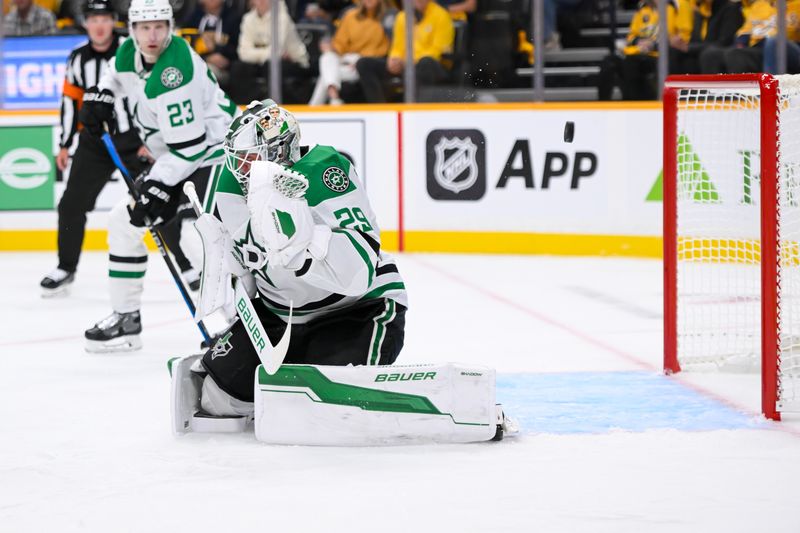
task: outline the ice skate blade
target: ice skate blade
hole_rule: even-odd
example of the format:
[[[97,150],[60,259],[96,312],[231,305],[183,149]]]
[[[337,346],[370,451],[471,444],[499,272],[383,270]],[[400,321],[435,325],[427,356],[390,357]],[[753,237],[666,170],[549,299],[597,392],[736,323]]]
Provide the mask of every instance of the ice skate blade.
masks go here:
[[[246,427],[248,417],[242,416],[212,416],[195,413],[192,417],[190,423],[191,431],[199,433],[239,433],[244,431]]]
[[[54,289],[47,289],[43,287],[40,287],[41,293],[41,298],[55,298],[66,297],[70,295],[71,289],[71,283]]]
[[[86,339],[85,350],[90,353],[105,353],[122,352],[135,351],[142,348],[142,343],[139,335],[127,335],[107,341],[98,341]]]

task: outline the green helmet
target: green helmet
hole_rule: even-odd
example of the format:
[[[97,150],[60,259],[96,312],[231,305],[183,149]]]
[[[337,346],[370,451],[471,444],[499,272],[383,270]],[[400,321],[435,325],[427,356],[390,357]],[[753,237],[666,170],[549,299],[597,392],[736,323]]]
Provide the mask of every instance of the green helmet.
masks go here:
[[[250,163],[256,160],[266,160],[288,166],[300,159],[300,129],[295,117],[285,109],[278,106],[271,98],[262,102],[253,101],[238,118],[233,121],[224,140],[224,148],[226,156],[226,166],[234,175],[246,195],[248,190]]]

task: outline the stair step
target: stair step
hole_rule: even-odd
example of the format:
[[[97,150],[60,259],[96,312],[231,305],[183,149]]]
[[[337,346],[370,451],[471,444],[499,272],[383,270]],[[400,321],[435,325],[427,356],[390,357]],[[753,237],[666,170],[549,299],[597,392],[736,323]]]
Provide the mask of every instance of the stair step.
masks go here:
[[[608,47],[586,47],[584,48],[568,48],[552,51],[545,51],[545,60],[549,63],[573,63],[598,62],[605,58],[609,53]]]
[[[534,91],[530,88],[515,88],[513,89],[503,89],[481,90],[476,91],[478,101],[485,102],[528,102],[532,100]],[[597,91],[596,87],[575,87],[573,88],[546,88],[544,92],[544,97],[545,101],[592,101],[597,100]]]
[[[586,76],[599,74],[600,70],[600,66],[574,66],[570,67],[546,67],[543,69],[544,75],[549,76],[586,75]],[[534,71],[533,67],[524,67],[516,69],[517,76],[532,76]]]

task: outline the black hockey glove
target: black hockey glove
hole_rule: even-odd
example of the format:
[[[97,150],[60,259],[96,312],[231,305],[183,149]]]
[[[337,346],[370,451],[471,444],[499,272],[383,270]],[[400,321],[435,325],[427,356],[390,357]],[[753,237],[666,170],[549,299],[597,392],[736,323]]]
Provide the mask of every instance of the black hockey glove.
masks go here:
[[[79,120],[90,134],[97,137],[101,136],[106,132],[111,134],[115,133],[114,93],[107,89],[100,91],[96,86],[90,88],[85,91],[80,111],[78,116]]]
[[[139,227],[147,226],[145,219],[152,225],[157,225],[172,218],[177,207],[176,196],[177,187],[168,185],[153,179],[145,179],[138,178],[135,186],[139,192],[139,199],[129,211],[132,225]]]

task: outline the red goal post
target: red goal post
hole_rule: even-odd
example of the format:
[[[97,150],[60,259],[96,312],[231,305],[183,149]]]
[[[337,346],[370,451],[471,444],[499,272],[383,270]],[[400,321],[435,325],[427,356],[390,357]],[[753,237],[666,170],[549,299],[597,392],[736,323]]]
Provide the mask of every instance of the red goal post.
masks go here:
[[[695,367],[737,370],[760,367],[762,411],[767,418],[780,421],[781,411],[800,411],[800,76],[773,76],[765,74],[673,76],[667,78],[663,95],[664,301],[664,370],[669,373]]]

